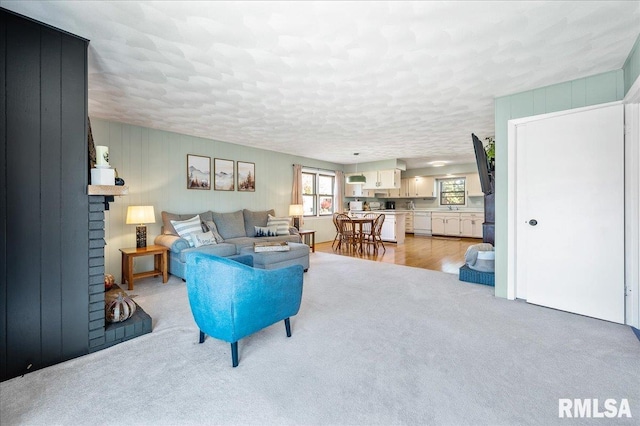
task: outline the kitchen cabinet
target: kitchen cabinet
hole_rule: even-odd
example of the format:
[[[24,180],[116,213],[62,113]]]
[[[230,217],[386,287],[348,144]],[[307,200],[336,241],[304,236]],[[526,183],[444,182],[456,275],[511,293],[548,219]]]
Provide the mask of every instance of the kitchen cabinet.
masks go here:
[[[460,236],[460,213],[433,212],[432,217],[431,223],[432,227],[431,231],[433,235]]]
[[[389,170],[373,171],[363,172],[366,179],[366,181],[363,185],[363,189],[387,189],[400,188],[401,184],[401,171],[398,169],[393,169]]]
[[[445,224],[446,216],[442,214],[434,213],[432,215],[431,222],[432,234],[435,235],[444,235],[445,233]]]
[[[415,185],[415,197],[434,197],[434,178],[430,177],[417,177]]]
[[[445,228],[444,235],[449,236],[460,236],[460,214],[453,214],[446,217],[444,228]]]
[[[403,197],[402,192],[402,188],[394,188],[392,189],[388,189],[387,192],[387,197],[390,198],[399,198]]]
[[[412,177],[402,179],[400,189],[401,196],[406,197],[430,198],[435,197],[434,184],[434,177]]]
[[[348,177],[354,174],[345,174],[344,197],[360,197],[365,198],[370,197],[374,197],[373,192],[368,190],[364,189],[362,184],[350,184],[346,182]]]
[[[385,212],[385,220],[384,220],[381,232],[381,240],[388,242],[394,242],[398,244],[403,244],[405,239],[406,213],[391,213]]]
[[[465,176],[465,183],[467,196],[472,197],[483,197],[484,193],[482,191],[481,185],[478,172],[477,173],[469,174]]]
[[[409,212],[405,214],[405,233],[413,233],[414,231],[414,214],[413,212]]]
[[[483,230],[482,226],[484,219],[484,214],[480,213],[460,213],[460,235],[464,237],[477,238],[483,238]]]

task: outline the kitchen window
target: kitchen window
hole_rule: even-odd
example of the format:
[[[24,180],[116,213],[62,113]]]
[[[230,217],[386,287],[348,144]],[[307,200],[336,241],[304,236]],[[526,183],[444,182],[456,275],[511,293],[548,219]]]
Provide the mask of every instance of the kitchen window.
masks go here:
[[[438,180],[439,186],[440,205],[445,206],[465,206],[465,200],[466,191],[465,184],[465,178],[452,178],[450,179],[444,179]]]
[[[334,211],[334,197],[335,175],[326,171],[316,171],[303,169],[302,176],[303,208],[305,216],[317,216],[332,215]]]

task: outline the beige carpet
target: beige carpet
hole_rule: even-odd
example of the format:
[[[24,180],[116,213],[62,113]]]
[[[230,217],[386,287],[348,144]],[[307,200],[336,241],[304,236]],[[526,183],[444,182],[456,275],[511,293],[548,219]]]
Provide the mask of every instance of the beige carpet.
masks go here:
[[[320,253],[311,254],[311,267],[306,276],[301,312],[291,320],[293,336],[287,339],[281,322],[239,342],[240,367],[232,369],[228,344],[214,339],[198,344],[198,331],[190,315],[184,284],[174,277],[164,286],[156,278],[136,282],[137,301],[154,319],[154,332],[111,348],[0,383],[0,421],[2,425],[102,424],[125,425],[229,424],[318,425],[422,424],[443,425],[577,424],[567,419],[558,419],[558,398],[628,398],[634,419],[616,420],[616,424],[636,424],[640,414],[640,344],[629,327],[494,297],[490,287],[460,282],[455,275]]]

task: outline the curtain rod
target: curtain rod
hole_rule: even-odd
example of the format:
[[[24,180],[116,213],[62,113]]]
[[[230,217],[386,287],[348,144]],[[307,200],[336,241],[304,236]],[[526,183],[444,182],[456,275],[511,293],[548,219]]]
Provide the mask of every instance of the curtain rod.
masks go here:
[[[320,171],[334,172],[335,173],[337,171],[342,171],[340,170],[336,170],[326,169],[314,167],[306,166],[302,165],[300,166],[304,169],[308,169]],[[295,166],[297,164],[292,164],[292,166]]]

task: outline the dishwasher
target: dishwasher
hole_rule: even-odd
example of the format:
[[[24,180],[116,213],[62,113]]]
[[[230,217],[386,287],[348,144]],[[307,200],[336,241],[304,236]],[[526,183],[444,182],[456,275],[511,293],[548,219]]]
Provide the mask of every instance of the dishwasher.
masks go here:
[[[414,235],[426,235],[431,236],[431,212],[425,211],[414,211]]]

